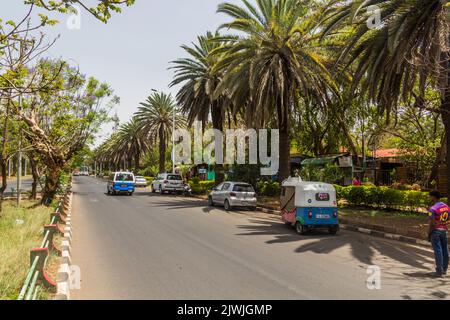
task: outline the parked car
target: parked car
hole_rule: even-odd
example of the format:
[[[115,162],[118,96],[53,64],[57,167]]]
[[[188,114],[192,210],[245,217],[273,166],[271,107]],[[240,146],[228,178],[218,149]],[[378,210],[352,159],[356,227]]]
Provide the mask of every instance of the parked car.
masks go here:
[[[144,177],[140,176],[136,176],[135,179],[135,184],[136,188],[146,188],[148,184],[146,179]]]
[[[133,173],[125,172],[117,172],[110,175],[107,185],[107,193],[112,195],[123,193],[127,194],[131,196],[135,190],[135,178]]]
[[[256,193],[252,185],[246,183],[236,182],[224,182],[216,187],[212,190],[208,197],[208,201],[210,206],[220,205],[224,206],[225,210],[229,211],[237,207],[248,207],[256,211],[257,202]]]
[[[152,182],[151,187],[153,193],[159,192],[162,194],[167,192],[170,193],[185,193],[185,186],[183,182],[182,176],[178,174],[164,173],[166,174],[159,174],[156,179]]]

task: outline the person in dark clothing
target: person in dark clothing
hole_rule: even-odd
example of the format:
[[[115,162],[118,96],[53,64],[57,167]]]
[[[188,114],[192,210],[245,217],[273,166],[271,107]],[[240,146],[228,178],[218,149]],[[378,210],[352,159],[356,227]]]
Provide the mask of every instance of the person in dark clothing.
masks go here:
[[[429,210],[429,239],[432,245],[435,254],[436,264],[436,277],[442,277],[447,274],[449,263],[448,231],[448,226],[450,210],[449,206],[441,201],[442,197],[438,191],[433,191],[429,194],[432,206]]]

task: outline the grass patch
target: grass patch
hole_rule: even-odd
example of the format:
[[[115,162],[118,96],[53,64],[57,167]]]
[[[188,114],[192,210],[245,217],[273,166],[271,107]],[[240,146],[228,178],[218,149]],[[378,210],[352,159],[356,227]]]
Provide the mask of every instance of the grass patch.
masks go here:
[[[15,201],[5,201],[3,209],[2,217],[0,217],[0,300],[5,300],[16,299],[22,286],[29,268],[30,260],[30,249],[40,246],[43,239],[43,226],[49,223],[50,215],[53,209],[41,206],[33,208],[36,202],[23,200],[21,206],[17,207]]]

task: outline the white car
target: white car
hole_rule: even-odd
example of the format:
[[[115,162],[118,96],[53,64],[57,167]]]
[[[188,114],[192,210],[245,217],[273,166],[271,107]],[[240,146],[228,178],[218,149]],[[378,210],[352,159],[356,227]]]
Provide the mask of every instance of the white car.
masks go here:
[[[151,185],[152,191],[154,193],[158,192],[162,194],[167,192],[168,193],[184,193],[185,189],[184,183],[181,175],[177,174],[165,173],[167,174],[159,174],[157,178],[153,181]]]
[[[136,176],[135,179],[135,184],[136,188],[146,188],[148,184],[146,179],[144,177],[140,176]]]

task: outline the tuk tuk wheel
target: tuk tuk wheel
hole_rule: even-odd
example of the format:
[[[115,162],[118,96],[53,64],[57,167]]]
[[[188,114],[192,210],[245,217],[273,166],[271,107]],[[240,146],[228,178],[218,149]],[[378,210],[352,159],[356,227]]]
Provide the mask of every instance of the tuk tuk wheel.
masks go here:
[[[300,235],[304,235],[308,233],[309,232],[309,228],[307,226],[303,225],[299,222],[297,222],[295,226],[296,228],[297,233]]]

